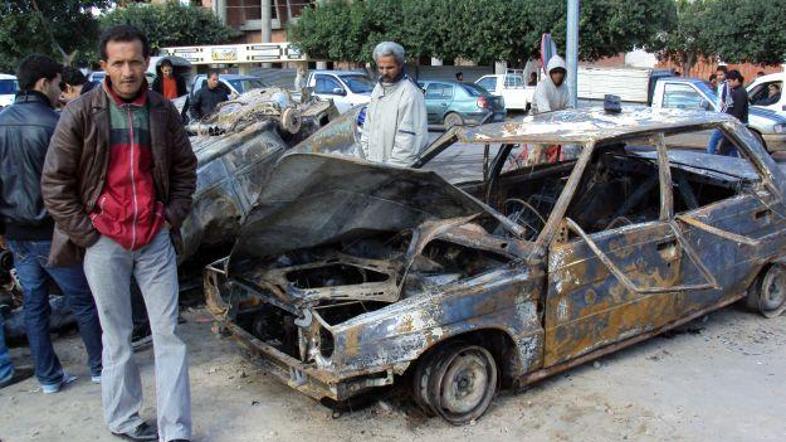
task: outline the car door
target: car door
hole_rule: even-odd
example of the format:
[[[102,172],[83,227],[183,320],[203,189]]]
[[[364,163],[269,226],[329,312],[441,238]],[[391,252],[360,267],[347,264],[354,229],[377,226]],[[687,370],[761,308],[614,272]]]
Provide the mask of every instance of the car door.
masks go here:
[[[601,230],[588,233],[573,217],[579,218],[584,199],[591,196],[595,178],[586,177],[571,198],[572,202],[560,224],[562,232],[549,246],[547,295],[545,302],[544,322],[545,336],[544,367],[567,361],[603,347],[658,329],[681,317],[680,293],[717,287],[714,278],[696,257],[692,247],[673,221],[672,194],[665,143],[658,147],[657,174],[650,176],[627,196],[609,187],[610,194],[602,197],[608,204],[611,194],[618,195],[618,204],[622,214]],[[633,199],[641,197],[642,188],[661,205],[653,217],[632,222],[625,217],[624,207],[634,204]],[[586,164],[592,152],[586,148],[577,164]],[[691,283],[686,284],[686,273]]]
[[[350,105],[346,97],[346,91],[341,83],[334,76],[325,74],[315,74],[315,81],[314,94],[322,98],[328,98],[332,99],[339,113],[344,113],[349,109]]]
[[[444,115],[448,112],[453,96],[453,87],[451,84],[435,82],[431,82],[426,86],[425,99],[429,124],[438,124],[442,122]]]
[[[724,130],[724,137],[736,144],[742,154],[742,158],[718,157],[709,157],[707,167],[712,172],[721,173],[727,171],[743,178],[727,178],[723,187],[712,188],[700,177],[697,184],[691,184],[684,171],[674,170],[675,198],[683,199],[675,219],[688,243],[693,245],[698,257],[715,277],[722,290],[706,290],[687,292],[680,298],[680,310],[685,311],[695,311],[708,304],[735,301],[735,296],[746,291],[763,266],[773,261],[784,246],[783,233],[786,228],[786,208],[777,186],[766,175],[780,175],[779,167],[768,154],[753,146],[756,142],[747,130],[741,129],[735,138]],[[754,154],[743,152],[747,144]],[[751,158],[757,159],[759,166],[755,165]]]
[[[477,85],[482,87],[486,90],[493,95],[502,96],[498,90],[497,92],[497,78],[494,76],[486,76],[479,79],[476,83]]]

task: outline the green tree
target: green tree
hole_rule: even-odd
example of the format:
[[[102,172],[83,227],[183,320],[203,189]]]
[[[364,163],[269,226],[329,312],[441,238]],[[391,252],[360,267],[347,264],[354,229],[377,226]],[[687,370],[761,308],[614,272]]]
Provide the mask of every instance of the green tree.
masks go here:
[[[120,24],[130,24],[145,32],[149,40],[154,55],[163,47],[193,45],[206,45],[227,43],[238,36],[238,32],[220,23],[217,17],[209,9],[200,7],[183,5],[176,1],[171,1],[164,4],[153,4],[133,3],[124,8],[117,8],[102,17],[100,21],[102,28]]]
[[[750,63],[768,65],[776,65],[786,61],[786,34],[783,30],[783,15],[786,10],[786,0],[753,1],[749,0],[717,0],[709,2],[701,33],[706,40],[711,53],[719,56],[721,60],[732,63]]]
[[[304,11],[298,22],[291,27],[292,40],[312,57],[346,61],[369,61],[373,46],[383,40],[396,40],[404,46],[412,58],[428,56],[450,59],[460,57],[484,63],[500,60],[515,62],[528,56],[533,48],[537,47],[542,33],[551,32],[558,44],[564,48],[566,17],[565,1],[545,2],[541,0],[389,0],[346,1],[337,0]],[[649,45],[660,31],[673,25],[676,14],[673,0],[583,0],[581,4],[580,59],[590,60]]]
[[[110,3],[108,0],[30,0],[26,1],[3,1],[0,5],[0,72],[13,72],[21,59],[33,52],[51,56],[67,65],[83,60],[93,50],[98,34],[99,27],[93,11],[108,7]]]
[[[674,62],[680,65],[683,72],[687,73],[698,62],[700,58],[712,55],[713,51],[711,42],[706,33],[708,24],[707,17],[707,11],[713,2],[704,0],[676,0],[676,18],[674,26],[658,34],[654,40],[646,48],[657,52],[660,59]]]

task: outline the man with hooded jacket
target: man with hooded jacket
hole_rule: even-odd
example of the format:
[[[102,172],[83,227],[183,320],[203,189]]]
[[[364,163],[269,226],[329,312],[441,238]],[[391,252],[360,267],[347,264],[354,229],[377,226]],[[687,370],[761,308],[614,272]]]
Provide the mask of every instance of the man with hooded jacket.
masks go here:
[[[534,115],[566,109],[570,107],[569,100],[570,96],[565,80],[567,70],[565,62],[559,55],[553,55],[547,65],[547,74],[537,85],[534,93],[531,111]],[[559,146],[532,145],[526,164],[531,165],[547,162],[555,162],[559,160],[561,150]]]

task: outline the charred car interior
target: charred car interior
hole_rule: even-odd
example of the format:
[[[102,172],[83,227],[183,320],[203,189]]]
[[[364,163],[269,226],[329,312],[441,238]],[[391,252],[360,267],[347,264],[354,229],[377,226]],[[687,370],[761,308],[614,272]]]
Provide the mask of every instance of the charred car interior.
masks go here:
[[[515,122],[454,129],[436,141],[412,168],[387,167],[352,158],[353,146],[335,132],[321,139],[342,144],[327,146],[328,155],[306,144],[280,159],[241,228],[233,253],[205,268],[206,304],[223,332],[235,336],[269,372],[292,387],[315,398],[342,401],[375,388],[401,382],[408,385],[416,402],[426,411],[457,425],[482,417],[500,386],[524,385],[640,341],[741,299],[766,316],[780,315],[786,307],[783,274],[786,182],[776,165],[746,128],[724,115],[699,112],[642,110],[611,117],[598,110],[556,112]],[[456,142],[500,146],[494,158],[488,158],[483,179],[452,185],[435,173],[420,169],[425,162]],[[744,158],[716,157],[678,149],[668,141],[673,134],[720,128]],[[577,158],[525,167],[510,167],[515,150],[532,143],[581,146]]]

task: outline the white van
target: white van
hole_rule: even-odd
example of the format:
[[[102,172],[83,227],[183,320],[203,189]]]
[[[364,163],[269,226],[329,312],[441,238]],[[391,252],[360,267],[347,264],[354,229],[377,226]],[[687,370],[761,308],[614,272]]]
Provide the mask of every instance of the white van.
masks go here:
[[[758,78],[746,88],[751,106],[769,109],[776,112],[782,116],[786,117],[786,97],[783,93],[783,88],[786,83],[786,68],[783,72],[776,73],[762,76]],[[772,98],[768,97],[769,86],[775,84],[780,90],[780,95]]]
[[[0,74],[0,109],[7,106],[11,105],[13,103],[16,93],[18,90],[18,83],[16,77],[12,75],[4,74]]]

